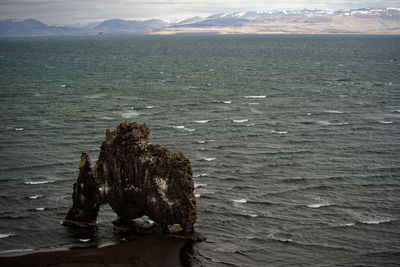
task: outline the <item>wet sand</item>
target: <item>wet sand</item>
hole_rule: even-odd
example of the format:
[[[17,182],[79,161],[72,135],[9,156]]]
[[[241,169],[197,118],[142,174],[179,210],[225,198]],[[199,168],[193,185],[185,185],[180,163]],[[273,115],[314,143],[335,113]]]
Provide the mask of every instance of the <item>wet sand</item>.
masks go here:
[[[191,251],[192,245],[192,241],[174,238],[160,235],[143,237],[136,240],[100,248],[73,249],[66,251],[47,252],[28,254],[20,256],[10,257],[0,257],[0,266],[57,266],[64,267],[71,266],[78,267],[108,266],[112,267],[133,266],[137,267],[148,266],[163,266],[167,267],[172,266],[191,266],[189,252]]]

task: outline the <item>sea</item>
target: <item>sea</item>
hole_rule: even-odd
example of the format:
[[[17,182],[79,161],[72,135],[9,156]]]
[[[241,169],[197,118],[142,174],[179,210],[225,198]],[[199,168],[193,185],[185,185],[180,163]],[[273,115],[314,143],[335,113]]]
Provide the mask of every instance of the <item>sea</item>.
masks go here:
[[[0,256],[65,249],[83,246],[104,246],[121,242],[126,239],[113,231],[112,221],[117,217],[108,205],[102,205],[96,228],[86,230],[78,230],[60,225],[72,204],[72,186],[77,177],[79,160],[82,152],[89,152],[93,165],[98,157],[100,143],[104,140],[106,128],[114,129],[122,121],[143,122],[151,129],[150,141],[161,145],[174,152],[182,152],[190,159],[194,172],[197,218],[195,229],[207,239],[193,245],[193,253],[199,266],[398,266],[400,262],[400,36],[380,35],[233,35],[112,36],[100,35],[83,37],[1,38],[0,46]]]

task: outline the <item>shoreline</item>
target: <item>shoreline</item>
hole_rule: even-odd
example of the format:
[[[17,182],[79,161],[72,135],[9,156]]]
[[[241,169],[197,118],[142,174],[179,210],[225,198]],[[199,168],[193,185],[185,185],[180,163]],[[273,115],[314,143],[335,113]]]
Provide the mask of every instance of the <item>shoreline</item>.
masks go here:
[[[130,266],[187,266],[191,266],[191,258],[193,241],[161,235],[152,235],[138,238],[137,240],[129,241],[99,248],[82,248],[59,251],[43,252],[37,252],[16,256],[0,257],[0,266],[64,266],[111,266],[115,267]]]

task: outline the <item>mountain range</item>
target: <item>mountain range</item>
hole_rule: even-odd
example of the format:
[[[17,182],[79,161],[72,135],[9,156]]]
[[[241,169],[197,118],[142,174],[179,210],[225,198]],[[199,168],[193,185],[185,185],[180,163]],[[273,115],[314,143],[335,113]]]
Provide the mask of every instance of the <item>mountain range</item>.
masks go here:
[[[95,26],[91,25],[86,27],[49,26],[35,19],[17,20],[12,19],[0,20],[0,37],[11,36],[61,36],[65,35],[130,34],[176,34],[187,33],[242,34],[265,34],[276,33],[299,34],[400,34],[400,8],[364,8],[349,10],[329,11],[304,9],[300,10],[277,10],[266,12],[226,13],[216,14],[206,17],[194,17],[175,23],[170,23],[157,19],[143,21],[115,19],[103,21]]]

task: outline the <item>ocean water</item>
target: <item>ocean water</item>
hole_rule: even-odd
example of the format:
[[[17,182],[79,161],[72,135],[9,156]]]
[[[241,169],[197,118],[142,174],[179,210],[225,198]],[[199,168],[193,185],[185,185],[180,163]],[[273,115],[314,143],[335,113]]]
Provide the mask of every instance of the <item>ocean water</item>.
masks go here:
[[[72,37],[0,39],[0,256],[37,251],[63,249],[84,244],[102,246],[120,241],[122,237],[113,232],[112,221],[117,218],[108,206],[101,207],[97,228],[87,231],[73,230],[60,224],[72,203],[72,186],[77,176],[79,158],[82,152],[89,152],[94,165],[107,127],[113,129],[124,120],[144,121],[151,130],[150,140],[174,151],[181,151],[191,160],[194,171],[198,209],[198,219],[194,228],[208,239],[204,242],[195,244],[193,249],[201,266],[394,266],[400,263],[400,38],[396,36],[252,36],[195,36],[188,36]]]

